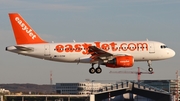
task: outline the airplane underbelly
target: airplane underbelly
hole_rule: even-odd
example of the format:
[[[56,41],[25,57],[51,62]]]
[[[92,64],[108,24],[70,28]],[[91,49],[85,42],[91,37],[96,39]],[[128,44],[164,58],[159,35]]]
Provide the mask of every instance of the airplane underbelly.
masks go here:
[[[74,62],[79,63],[81,59],[80,57],[83,57],[81,55],[73,54],[60,54],[56,55],[53,55],[52,60],[54,61],[67,62]]]
[[[152,60],[156,57],[152,54],[146,53],[142,54],[144,53],[142,53],[140,54],[133,54],[134,60],[137,61],[143,61]]]
[[[152,60],[153,61],[158,60],[162,60],[163,58],[163,56],[158,54],[138,54],[134,55],[134,60],[137,61],[145,61]]]

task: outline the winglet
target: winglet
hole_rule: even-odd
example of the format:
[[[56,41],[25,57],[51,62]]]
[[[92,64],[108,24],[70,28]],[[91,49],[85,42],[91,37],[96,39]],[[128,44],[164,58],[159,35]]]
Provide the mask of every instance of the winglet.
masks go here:
[[[14,32],[14,37],[15,35],[16,42],[18,45],[23,44],[30,44],[43,43],[47,43],[47,42],[41,39],[38,35],[30,26],[21,16],[20,14],[16,13],[9,13],[9,17],[11,22],[12,28]]]

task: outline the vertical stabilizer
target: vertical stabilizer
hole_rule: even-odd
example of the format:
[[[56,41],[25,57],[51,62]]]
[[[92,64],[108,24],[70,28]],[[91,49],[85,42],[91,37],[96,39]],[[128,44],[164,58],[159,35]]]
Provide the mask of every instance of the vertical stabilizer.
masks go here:
[[[10,21],[12,26],[13,32],[14,30],[14,34],[16,41],[16,42],[18,45],[23,44],[31,44],[42,43],[46,43],[46,41],[42,40],[38,35],[30,26],[20,15],[21,14],[15,13],[9,13]]]

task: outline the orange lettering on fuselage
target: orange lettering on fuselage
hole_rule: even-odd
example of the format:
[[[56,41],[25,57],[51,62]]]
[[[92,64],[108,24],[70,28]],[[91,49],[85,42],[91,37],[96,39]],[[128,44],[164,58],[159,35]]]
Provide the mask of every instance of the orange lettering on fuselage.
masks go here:
[[[64,50],[63,51],[64,47],[63,45],[57,45],[55,49],[57,52],[63,52]]]
[[[136,44],[132,43],[130,43],[128,44],[128,48],[131,52],[132,51],[136,50],[137,46],[136,48]]]
[[[65,44],[65,52],[73,52],[73,46],[71,44],[67,44],[66,46]]]
[[[102,44],[101,47],[103,50],[108,51],[109,49],[109,45],[107,44]]]
[[[56,45],[55,50],[60,53],[63,52],[82,52],[82,54],[88,54],[88,49],[89,51],[88,47],[93,45],[105,51],[114,51],[112,52],[119,51],[148,51],[148,44],[146,43],[136,42],[138,43],[119,43],[119,44],[115,42],[105,42],[107,43],[103,42],[105,43],[99,42],[96,42],[92,43],[85,43],[69,44],[60,44]]]
[[[137,47],[140,47],[137,49],[139,52],[139,48],[142,49],[143,52],[145,47],[147,52],[148,50],[148,44],[146,43],[137,43]],[[145,45],[145,46],[144,47],[144,45]]]
[[[76,44],[74,45],[75,49],[75,52],[80,52],[81,50],[81,44]]]
[[[94,42],[97,48],[102,48],[100,46],[100,42]]]
[[[85,50],[81,53],[85,54],[88,54],[88,47],[92,45],[91,44],[87,44],[86,43],[82,44],[82,45],[84,49]]]
[[[126,51],[127,51],[128,47],[127,49],[127,43],[122,43],[120,46],[119,50],[123,49],[121,50]]]
[[[112,51],[116,51],[118,49],[116,47],[117,43],[113,42],[111,43],[110,44]]]

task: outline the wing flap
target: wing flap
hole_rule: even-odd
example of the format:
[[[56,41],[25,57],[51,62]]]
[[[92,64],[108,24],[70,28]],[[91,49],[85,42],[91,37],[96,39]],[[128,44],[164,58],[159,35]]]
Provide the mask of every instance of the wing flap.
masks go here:
[[[102,57],[107,57],[112,56],[114,55],[101,49],[95,46],[89,46],[89,50],[88,51],[90,55],[91,53],[91,57],[89,58],[93,59],[90,61],[92,62],[96,61]]]
[[[89,46],[89,51],[88,49],[89,54],[96,54],[108,56],[112,56],[114,55],[101,49],[96,47],[97,46]]]
[[[108,60],[114,58],[112,57],[121,56],[126,56],[131,54],[121,53],[123,54],[113,54],[104,50],[101,49],[95,46],[89,46],[88,49],[89,47],[88,53],[92,55],[91,56],[90,58],[92,59],[91,62],[98,61],[98,59],[104,60]]]

